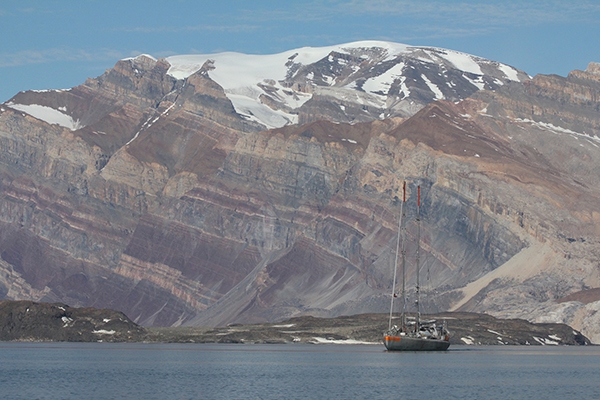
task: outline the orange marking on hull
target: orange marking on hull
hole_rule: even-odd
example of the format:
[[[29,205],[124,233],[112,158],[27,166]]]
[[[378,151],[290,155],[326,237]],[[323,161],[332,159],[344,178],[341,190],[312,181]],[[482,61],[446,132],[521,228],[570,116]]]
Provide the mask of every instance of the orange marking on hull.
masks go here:
[[[388,341],[400,341],[401,339],[400,337],[396,336],[385,336],[385,340]]]

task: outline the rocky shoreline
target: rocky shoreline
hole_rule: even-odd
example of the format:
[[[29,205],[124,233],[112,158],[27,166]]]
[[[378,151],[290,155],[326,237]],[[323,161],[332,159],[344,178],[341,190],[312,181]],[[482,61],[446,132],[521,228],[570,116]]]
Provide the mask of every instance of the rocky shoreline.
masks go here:
[[[0,341],[132,342],[207,343],[345,343],[363,343],[382,344],[382,334],[388,327],[388,314],[365,314],[332,318],[319,318],[308,316],[292,318],[283,322],[258,324],[238,324],[214,328],[184,327],[140,327],[120,312],[111,310],[90,308],[75,308],[62,304],[37,303],[29,301],[6,301],[0,301]],[[423,317],[436,319],[440,322],[445,320],[451,333],[451,345],[591,345],[590,341],[579,332],[564,324],[533,324],[521,319],[498,319],[485,314],[465,313],[441,313]]]

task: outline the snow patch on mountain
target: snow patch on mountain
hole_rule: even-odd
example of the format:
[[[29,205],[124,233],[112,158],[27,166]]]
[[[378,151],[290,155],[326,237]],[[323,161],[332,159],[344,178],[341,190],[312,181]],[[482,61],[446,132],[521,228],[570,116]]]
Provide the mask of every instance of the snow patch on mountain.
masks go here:
[[[596,147],[599,146],[595,143],[600,143],[600,138],[597,136],[592,136],[585,133],[582,133],[548,123],[526,119],[516,118],[515,121],[520,122],[526,123],[536,127],[539,129],[544,130],[551,132],[555,134],[565,134],[569,135],[574,138],[578,139],[580,138],[588,140],[590,143]]]
[[[237,113],[251,120],[265,125],[269,127],[279,127],[291,124],[296,124],[298,121],[298,116],[279,110],[274,110],[250,97],[239,94],[233,94],[229,93],[228,97],[234,105]]]
[[[157,59],[151,55],[147,54],[141,54],[135,57],[124,58],[123,60],[127,61],[132,60],[134,60],[140,57],[146,57],[155,61],[157,61]]]
[[[464,76],[468,81],[480,90],[482,90],[485,88],[485,84],[483,81],[481,76],[479,76],[475,79],[473,79],[467,76]]]
[[[498,68],[503,72],[507,79],[514,81],[519,81],[517,70],[505,64],[498,63]]]
[[[269,128],[280,127],[290,123],[296,123],[298,117],[293,114],[275,110],[263,104],[259,97],[266,92],[258,85],[267,85],[271,91],[279,94],[279,98],[287,104],[292,96],[286,96],[283,90],[290,90],[281,85],[279,81],[285,79],[288,68],[286,64],[290,58],[299,58],[308,63],[319,56],[323,57],[327,54],[324,49],[321,53],[311,52],[295,55],[289,52],[273,55],[250,55],[232,52],[209,55],[185,55],[168,57],[167,61],[171,64],[168,74],[178,79],[184,79],[201,69],[204,64],[210,61],[211,68],[208,72],[209,77],[221,86],[232,103],[237,113],[264,124]],[[292,102],[294,108],[298,107],[311,98],[307,95],[296,95]]]
[[[434,94],[436,100],[439,100],[444,98],[444,96],[440,89],[428,79],[426,75],[422,74],[421,77],[429,88]]]
[[[70,115],[66,114],[66,108],[61,106],[59,110],[50,107],[34,104],[17,104],[10,102],[4,104],[7,106],[30,115],[49,124],[55,124],[69,129],[72,131],[80,129],[83,127],[78,120],[74,120]]]
[[[483,74],[480,66],[471,55],[455,51],[447,50],[436,49],[437,51],[436,56],[438,53],[440,57],[450,62],[456,69],[461,70],[468,73],[479,75]]]
[[[387,95],[389,91],[390,87],[395,80],[404,78],[402,75],[405,65],[402,61],[401,63],[395,65],[384,73],[378,76],[367,79],[363,85],[363,90],[375,94],[383,95]]]

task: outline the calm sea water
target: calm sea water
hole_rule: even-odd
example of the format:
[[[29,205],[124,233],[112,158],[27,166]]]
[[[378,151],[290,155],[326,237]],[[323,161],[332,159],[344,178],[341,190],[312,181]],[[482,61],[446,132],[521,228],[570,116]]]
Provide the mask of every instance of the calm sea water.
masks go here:
[[[47,343],[0,343],[0,398],[5,399],[396,399],[570,399],[578,398],[600,399],[600,347],[485,346],[481,347],[455,346],[445,353],[391,353],[376,345],[310,345],[306,344],[272,345],[169,344]]]

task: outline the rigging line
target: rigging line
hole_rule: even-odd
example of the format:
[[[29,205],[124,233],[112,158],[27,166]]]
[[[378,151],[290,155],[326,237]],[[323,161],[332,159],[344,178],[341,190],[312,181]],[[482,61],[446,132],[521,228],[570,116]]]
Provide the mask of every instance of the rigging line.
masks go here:
[[[391,330],[392,324],[393,305],[394,301],[396,280],[397,278],[397,272],[398,256],[400,244],[400,240],[402,225],[403,212],[404,204],[404,200],[401,204],[400,218],[399,218],[397,234],[396,249],[395,253],[394,268],[392,291],[390,310],[389,323],[389,330]],[[404,292],[403,295],[404,297]]]
[[[431,263],[429,262],[432,255],[430,252],[425,252],[425,253],[422,264],[424,266],[426,266],[427,270],[426,279],[429,284],[430,282],[430,267]]]
[[[432,244],[431,236],[433,236],[432,230],[430,228],[421,226],[421,242],[428,246],[428,250],[424,254],[422,265],[422,269],[426,265],[427,270],[427,274],[426,279],[429,283],[431,280],[430,269],[432,262],[431,257],[434,261],[437,260],[437,256]],[[429,239],[429,244],[428,241],[428,237]],[[425,235],[423,234],[425,231]]]

